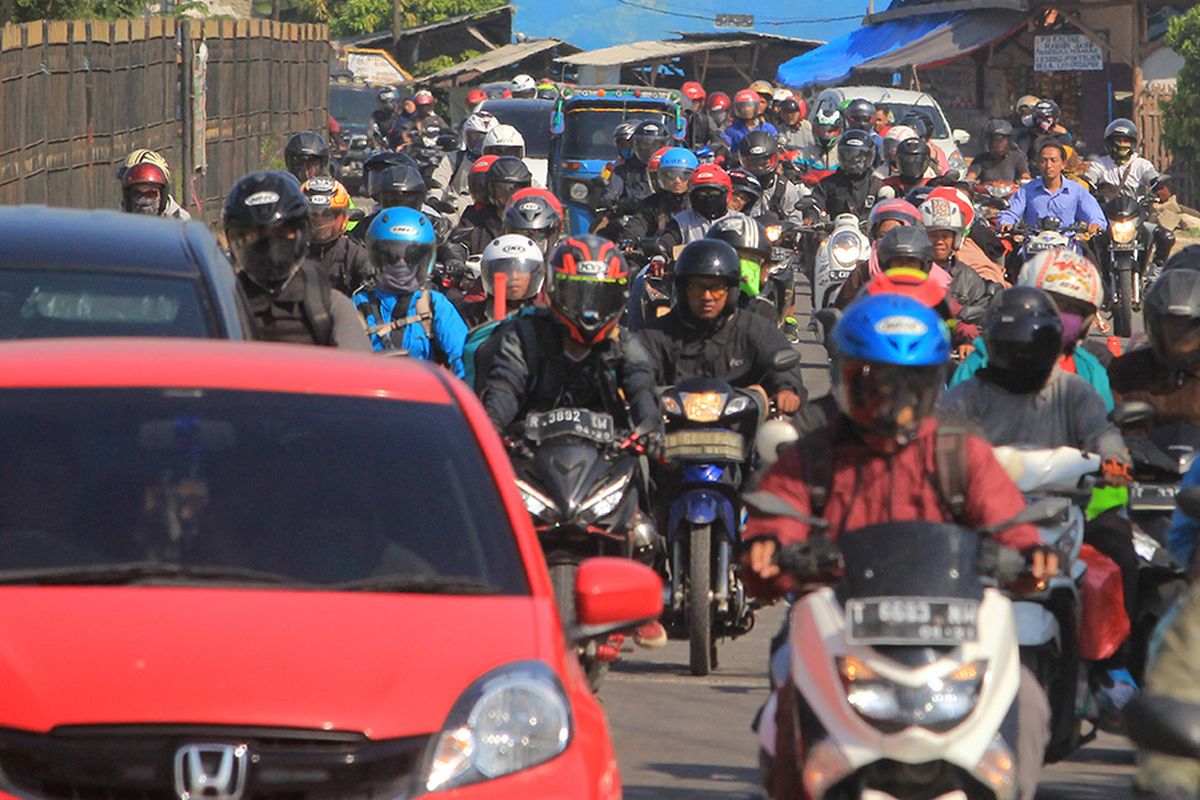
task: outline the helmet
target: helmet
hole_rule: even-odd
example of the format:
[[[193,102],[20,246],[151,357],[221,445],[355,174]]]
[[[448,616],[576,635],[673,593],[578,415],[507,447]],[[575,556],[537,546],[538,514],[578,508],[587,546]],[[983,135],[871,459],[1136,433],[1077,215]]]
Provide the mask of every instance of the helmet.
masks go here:
[[[627,160],[632,157],[633,152],[632,147],[632,139],[637,127],[637,122],[624,122],[615,126],[613,133],[613,138],[614,146],[617,148],[619,157]]]
[[[508,300],[517,302],[531,300],[540,292],[544,283],[546,268],[543,250],[533,241],[525,236],[513,233],[507,233],[490,242],[483,251],[480,268],[482,283],[487,296],[495,296],[495,275],[502,273],[506,275],[505,293]]]
[[[624,258],[612,241],[593,235],[585,235],[562,240],[549,259],[549,283],[548,294],[553,315],[576,342],[590,346],[603,340],[616,325],[626,305],[630,274]]]
[[[1038,104],[1039,100],[1036,96],[1030,95],[1026,95],[1019,98],[1016,103],[1015,110],[1019,112],[1026,107],[1031,110]]]
[[[1150,288],[1145,297],[1144,321],[1150,342],[1159,361],[1171,369],[1193,372],[1200,366],[1200,271],[1196,268],[1200,262],[1197,258],[1200,252],[1193,246],[1179,251],[1166,264],[1163,272]]]
[[[873,120],[876,110],[875,105],[867,100],[859,98],[851,100],[844,106],[843,113],[846,129],[855,129],[869,132],[873,130]]]
[[[756,176],[760,181],[764,181],[776,171],[779,162],[778,151],[778,143],[776,137],[764,131],[756,130],[750,132],[743,137],[739,145],[739,158],[741,166]]]
[[[391,165],[377,174],[375,181],[378,202],[382,208],[397,207],[401,206],[419,210],[423,203],[428,190],[425,182],[419,169],[405,164]]]
[[[419,108],[426,108],[431,107],[435,104],[435,99],[432,93],[426,89],[421,89],[414,94],[413,99],[414,104]]]
[[[548,253],[555,245],[561,232],[563,221],[563,208],[557,198],[548,190],[530,187],[518,190],[512,197],[504,212],[502,221],[504,234],[518,234],[535,242],[543,254]]]
[[[689,183],[689,193],[692,209],[702,216],[710,220],[716,220],[727,212],[729,198],[732,194],[732,182],[728,173],[718,165],[706,164],[698,167],[693,173]]]
[[[772,102],[775,103],[780,104],[787,100],[795,100],[794,95],[791,90],[784,88],[778,88],[773,90],[772,95]]]
[[[537,85],[533,78],[526,74],[518,74],[511,80],[511,89],[514,97],[523,96],[532,97],[536,93]]]
[[[142,148],[134,150],[127,156],[117,174],[119,180],[123,179],[125,171],[129,168],[144,163],[150,163],[160,167],[169,185],[171,180],[171,174],[168,163],[158,152],[149,149]]]
[[[374,199],[378,200],[378,192],[375,184],[378,176],[383,170],[390,166],[400,164],[408,165],[420,169],[413,158],[405,153],[386,150],[381,150],[373,153],[366,158],[363,163],[363,173],[367,181],[367,195]]]
[[[923,178],[930,163],[930,153],[927,145],[921,138],[913,137],[902,141],[897,145],[894,157],[898,173],[902,178],[913,181]]]
[[[223,211],[223,224],[233,261],[249,280],[270,293],[276,293],[284,287],[300,267],[306,254],[310,231],[307,200],[295,176],[283,171],[261,171],[244,176],[233,187],[227,195]]]
[[[749,120],[758,116],[759,110],[759,105],[762,99],[753,89],[744,89],[736,93],[733,103],[735,116],[744,120]]]
[[[705,234],[704,238],[724,241],[736,250],[741,257],[747,253],[764,260],[771,254],[771,243],[767,236],[765,226],[757,220],[742,213],[733,212],[716,221]]]
[[[871,209],[868,220],[868,227],[869,237],[873,240],[879,239],[878,226],[885,221],[897,221],[903,226],[919,226],[923,225],[922,217],[917,208],[905,200],[899,199],[889,199],[877,202]]]
[[[634,156],[640,161],[645,164],[656,151],[671,144],[670,134],[662,123],[652,120],[647,120],[638,124],[633,136],[632,145]]]
[[[771,83],[765,80],[756,80],[747,88],[755,93],[763,97],[769,101],[773,96],[775,90]]]
[[[670,148],[666,147],[662,147],[653,154],[646,162],[646,169],[649,174],[652,187],[657,190],[659,188],[658,181],[658,172],[662,157]]]
[[[318,243],[334,241],[345,232],[349,215],[351,198],[344,186],[333,178],[325,176],[318,176],[304,183],[301,188],[308,200],[312,241]]]
[[[814,135],[823,146],[827,148],[842,135],[842,119],[841,112],[833,102],[823,102],[816,110],[814,121]]]
[[[1117,163],[1125,163],[1133,154],[1139,140],[1139,133],[1135,124],[1128,119],[1120,118],[1111,122],[1106,128],[1104,134],[1104,139],[1107,152]],[[1117,139],[1130,139],[1131,143],[1118,143]]]
[[[298,180],[303,181],[315,176],[329,174],[329,160],[330,152],[328,144],[320,134],[310,131],[293,134],[285,145],[284,157],[287,168]]]
[[[399,101],[399,93],[393,87],[383,87],[377,91],[376,97],[378,105],[390,105]]]
[[[896,152],[900,142],[913,138],[919,138],[915,130],[906,125],[897,124],[889,127],[883,138],[883,162],[888,165],[894,165]]]
[[[912,268],[891,268],[874,275],[868,282],[864,290],[867,295],[876,295],[885,294],[902,295],[913,299],[927,307],[936,309],[946,298],[947,289],[931,279],[927,272]]]
[[[675,147],[664,150],[660,156],[657,172],[657,179],[658,185],[672,191],[666,184],[679,185],[683,188],[673,194],[682,194],[686,193],[689,182],[694,172],[699,166],[699,160],[691,150],[681,147]]]
[[[482,154],[485,138],[499,124],[497,118],[488,111],[477,111],[466,118],[463,125],[463,148],[476,157]]]
[[[468,190],[475,204],[485,205],[489,203],[487,191],[487,177],[489,169],[498,157],[485,155],[480,157],[474,162],[468,175]]]
[[[838,141],[837,151],[839,168],[853,177],[862,177],[870,171],[875,161],[876,149],[874,142],[867,132],[857,130],[848,130],[841,135]]]
[[[686,291],[686,280],[693,277],[713,277],[722,279],[729,288],[729,294],[724,313],[729,314],[736,308],[741,280],[741,259],[736,250],[727,242],[711,238],[702,238],[691,242],[685,246],[679,255],[674,266],[674,280],[678,291]],[[687,303],[682,303],[678,305],[685,314],[691,314]]]
[[[933,259],[933,246],[925,230],[918,226],[900,226],[890,230],[879,240],[876,252],[878,264],[883,271],[890,268],[894,260],[904,258],[916,260],[923,271],[927,271],[930,263]]]
[[[144,161],[128,168],[124,171],[122,179],[122,206],[125,211],[150,215],[161,215],[167,206],[169,194],[169,179],[162,167],[151,161]]]
[[[486,92],[478,88],[472,88],[467,94],[465,99],[466,105],[470,108],[474,108],[488,99]]]
[[[512,156],[500,156],[488,169],[486,181],[488,197],[498,214],[502,214],[512,195],[519,189],[531,186],[533,176],[526,164],[519,158]]]
[[[693,81],[688,81],[683,84],[681,88],[682,94],[690,99],[696,107],[704,103],[707,95],[700,83]]]
[[[1051,130],[1058,121],[1061,113],[1058,105],[1052,100],[1041,100],[1033,107],[1033,118],[1036,125],[1041,128],[1043,132],[1047,132]]]
[[[932,192],[935,187],[927,185],[921,185],[913,188],[906,194],[904,199],[912,205],[919,209]]]
[[[985,141],[995,136],[1007,137],[1011,138],[1014,134],[1013,125],[1006,120],[997,118],[988,121],[983,127],[982,134]]]
[[[1021,268],[1016,285],[1044,290],[1052,294],[1072,299],[1091,307],[1093,311],[1101,305],[1103,300],[1103,287],[1098,270],[1087,258],[1069,249],[1057,248],[1038,253]]]
[[[732,194],[744,194],[749,196],[745,208],[751,207],[759,201],[764,191],[762,185],[755,175],[742,168],[736,168],[728,171],[732,186]]]
[[[432,223],[423,213],[407,207],[387,208],[375,217],[366,233],[366,246],[368,261],[377,275],[378,285],[385,290],[413,292],[425,282],[431,272],[436,256],[436,236]]]
[[[724,92],[717,91],[708,96],[706,105],[709,111],[713,111],[728,110],[731,105],[731,101],[728,95]]]
[[[988,353],[988,376],[994,383],[1014,393],[1026,394],[1038,391],[1044,386],[1062,352],[1063,340],[1063,325],[1056,305],[1044,291],[1029,287],[1019,286],[1002,291],[992,300],[984,322],[983,337]]]
[[[960,249],[974,219],[974,210],[969,200],[961,191],[951,187],[937,187],[930,191],[927,198],[919,207],[926,231],[947,230],[955,232],[954,249]]]
[[[950,341],[946,326],[936,312],[913,298],[895,294],[882,294],[863,298],[852,303],[832,331],[831,375],[832,391],[838,406],[868,445],[885,452],[892,452],[911,441],[924,419],[931,414],[944,382]]]
[[[482,152],[487,155],[506,156],[514,156],[520,159],[525,157],[525,141],[520,132],[514,126],[503,124],[497,124],[487,132],[482,142]]]

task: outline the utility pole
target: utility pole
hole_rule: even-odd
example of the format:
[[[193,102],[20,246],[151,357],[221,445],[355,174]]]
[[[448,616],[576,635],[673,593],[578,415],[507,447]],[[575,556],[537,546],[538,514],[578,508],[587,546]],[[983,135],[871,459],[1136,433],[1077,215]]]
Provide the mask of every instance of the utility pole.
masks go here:
[[[1133,22],[1131,52],[1132,98],[1132,118],[1141,126],[1141,104],[1144,86],[1144,75],[1142,67],[1143,54],[1147,43],[1147,17],[1144,0],[1133,0],[1132,5]]]

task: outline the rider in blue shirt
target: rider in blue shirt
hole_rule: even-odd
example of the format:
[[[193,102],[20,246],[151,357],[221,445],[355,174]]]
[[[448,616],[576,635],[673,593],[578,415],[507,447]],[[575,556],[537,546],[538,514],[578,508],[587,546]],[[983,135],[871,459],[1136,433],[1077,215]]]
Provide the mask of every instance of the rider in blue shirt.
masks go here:
[[[1001,231],[1021,222],[1035,229],[1042,218],[1051,217],[1058,218],[1064,227],[1085,222],[1091,235],[1107,228],[1107,220],[1098,202],[1082,185],[1063,176],[1066,158],[1063,144],[1049,139],[1039,146],[1038,161],[1041,177],[1027,183],[1011,197],[1009,208],[1001,212],[998,218]]]

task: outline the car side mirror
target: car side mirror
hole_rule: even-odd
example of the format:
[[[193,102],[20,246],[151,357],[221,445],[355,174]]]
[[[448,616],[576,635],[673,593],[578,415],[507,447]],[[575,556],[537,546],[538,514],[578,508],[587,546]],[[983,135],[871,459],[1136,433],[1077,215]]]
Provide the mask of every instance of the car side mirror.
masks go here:
[[[1176,500],[1180,510],[1189,516],[1195,519],[1200,519],[1200,486],[1192,486],[1177,493]]]
[[[1151,404],[1144,401],[1131,401],[1117,404],[1108,416],[1109,420],[1121,429],[1144,426],[1153,422],[1157,415],[1157,409]]]
[[[657,619],[663,610],[663,589],[661,580],[653,570],[630,559],[611,557],[594,557],[581,562],[577,573],[575,588],[577,621],[568,636],[575,642],[603,637],[613,633],[634,628]]]
[[[1129,703],[1122,713],[1128,736],[1139,748],[1166,755],[1194,759],[1200,758],[1200,744],[1195,735],[1200,729],[1200,705],[1183,701],[1170,697],[1146,694]]]
[[[792,348],[786,348],[775,352],[771,360],[771,366],[773,371],[778,372],[786,372],[791,370],[800,364],[802,358],[800,353],[796,350]]]
[[[952,140],[958,145],[964,145],[970,142],[971,138],[971,133],[963,129],[954,129],[952,132]]]

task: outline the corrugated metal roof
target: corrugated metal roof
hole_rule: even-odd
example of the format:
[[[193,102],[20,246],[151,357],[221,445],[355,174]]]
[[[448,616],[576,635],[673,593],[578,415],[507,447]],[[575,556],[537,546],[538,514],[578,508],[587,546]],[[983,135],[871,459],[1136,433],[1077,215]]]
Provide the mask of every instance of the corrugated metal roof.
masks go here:
[[[708,50],[726,49],[756,44],[752,39],[721,39],[719,40],[655,40],[638,42],[587,51],[557,59],[558,62],[577,66],[606,66],[627,65],[672,58],[678,56]]]
[[[511,13],[515,11],[512,4],[503,4],[486,10],[442,19],[424,25],[405,28],[394,32],[397,39],[425,33],[445,27],[473,21],[486,19],[506,12]]]
[[[825,40],[808,39],[768,33],[750,30],[734,30],[732,31],[697,31],[693,32],[681,31],[671,31],[687,41],[707,40],[716,41],[721,41],[731,38],[763,40],[769,42],[777,42],[781,44],[808,45],[814,47],[826,44]]]
[[[476,71],[483,74],[514,64],[532,55],[561,46],[575,50],[575,47],[557,39],[546,39],[532,40],[503,46],[460,63],[451,66],[422,78],[427,81],[435,81],[450,78],[467,72]]]

